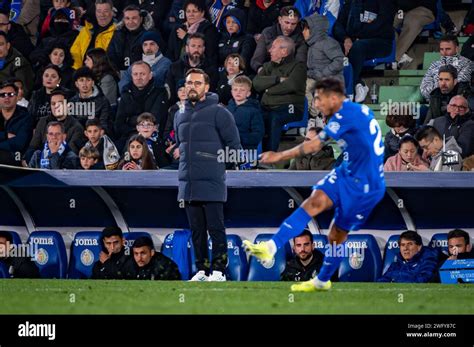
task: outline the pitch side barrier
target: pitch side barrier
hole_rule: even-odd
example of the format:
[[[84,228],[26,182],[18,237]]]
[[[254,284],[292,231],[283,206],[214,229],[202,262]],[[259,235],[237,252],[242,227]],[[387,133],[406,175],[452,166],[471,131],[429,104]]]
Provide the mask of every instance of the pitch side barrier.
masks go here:
[[[130,228],[188,228],[183,202],[177,202],[178,171],[47,171],[0,166],[0,226],[25,226],[30,233],[40,227],[93,227],[116,224],[126,230]],[[469,172],[435,173],[428,172],[414,173],[386,173],[387,192],[365,225],[363,229],[382,230],[474,228],[474,174]],[[231,171],[227,172],[228,200],[225,206],[225,225],[230,228],[246,228],[277,227],[311,192],[313,186],[328,173],[317,171],[296,172],[264,170],[260,171]],[[314,220],[310,226],[313,232],[328,228],[333,212],[326,212]]]

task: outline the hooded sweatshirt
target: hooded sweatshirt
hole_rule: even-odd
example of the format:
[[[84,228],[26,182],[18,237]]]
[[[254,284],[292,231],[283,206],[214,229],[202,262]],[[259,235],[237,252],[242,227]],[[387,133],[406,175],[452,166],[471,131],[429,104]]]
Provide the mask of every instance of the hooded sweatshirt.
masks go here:
[[[436,155],[431,158],[430,165],[430,170],[435,171],[461,171],[462,167],[462,161],[461,157],[462,149],[457,143],[454,137],[450,137],[446,139],[445,153],[450,154],[454,156],[457,155],[457,164],[450,166],[443,164],[443,149]]]

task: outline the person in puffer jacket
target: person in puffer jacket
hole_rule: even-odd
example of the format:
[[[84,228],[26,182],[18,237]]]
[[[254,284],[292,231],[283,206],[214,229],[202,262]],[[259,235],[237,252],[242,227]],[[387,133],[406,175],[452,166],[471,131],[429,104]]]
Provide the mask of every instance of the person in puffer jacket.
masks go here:
[[[400,251],[397,255],[394,262],[390,266],[384,275],[377,280],[377,282],[414,283],[425,283],[432,282],[436,277],[437,266],[438,262],[437,253],[432,249],[423,246],[421,237],[417,232],[408,230],[402,233],[399,240]]]

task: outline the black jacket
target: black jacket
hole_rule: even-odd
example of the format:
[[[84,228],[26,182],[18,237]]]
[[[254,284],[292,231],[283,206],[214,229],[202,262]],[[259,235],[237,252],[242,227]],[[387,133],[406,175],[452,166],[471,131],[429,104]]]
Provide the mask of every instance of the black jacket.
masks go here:
[[[344,5],[333,27],[333,37],[341,43],[343,43],[346,37],[350,37],[353,41],[356,39],[372,39],[374,38],[390,40],[394,40],[394,34],[393,23],[396,10],[392,0],[347,0]],[[371,23],[362,23],[359,16],[363,16],[365,11],[368,11],[377,14],[377,18]]]
[[[22,25],[10,21],[10,29],[7,36],[8,36],[9,41],[13,47],[21,53],[27,60],[29,56],[34,49],[34,47],[29,37],[24,30]]]
[[[33,134],[32,121],[31,117],[26,108],[17,105],[15,111],[12,116],[8,121],[4,122],[0,130],[0,150],[8,151],[12,153],[19,152],[23,154],[26,150],[31,140],[32,134]],[[16,134],[14,138],[8,138],[8,133]],[[4,121],[3,116],[0,120]]]
[[[227,72],[224,70],[219,73],[219,77],[220,77],[217,85],[216,92],[218,94],[219,98],[219,102],[227,106],[232,99],[232,95],[231,91],[232,89],[231,84],[229,84],[229,80],[227,76]],[[243,71],[236,76],[236,77],[244,75]],[[232,80],[230,83],[234,81]]]
[[[170,99],[170,103],[172,104],[178,101],[176,87],[178,81],[185,79],[185,74],[188,69],[192,68],[189,63],[187,56],[185,56],[171,64],[167,77],[166,82],[169,88],[171,96]],[[209,75],[210,81],[210,92],[215,92],[219,78],[218,70],[216,65],[212,63],[208,60],[206,55],[203,60],[196,68],[202,69],[204,71]]]
[[[125,141],[133,134],[136,133],[137,117],[144,112],[149,112],[154,115],[159,126],[159,132],[160,136],[163,134],[166,123],[168,106],[168,95],[165,87],[157,87],[152,79],[147,86],[143,90],[139,90],[132,82],[124,89],[118,106],[115,123],[116,138]]]
[[[8,258],[0,258],[0,263],[3,263],[9,271],[11,278],[40,278],[39,270],[35,262],[30,259],[32,258],[20,257],[10,257]]]
[[[234,8],[226,13],[223,19],[219,35],[219,42],[218,46],[219,58],[218,65],[223,67],[226,58],[229,54],[236,53],[240,54],[244,60],[246,67],[250,68],[250,62],[256,47],[256,42],[252,35],[245,33],[245,14],[242,9]],[[231,35],[227,31],[225,25],[226,18],[230,16],[236,17],[242,25],[240,32]]]
[[[140,268],[136,263],[132,255],[130,256],[123,268],[124,279],[149,280],[181,280],[181,275],[177,265],[169,258],[159,252],[156,251],[149,264]]]
[[[452,97],[459,95],[463,95],[467,99],[470,104],[470,110],[472,101],[473,103],[473,98],[469,84],[464,82],[460,82],[455,85],[453,89],[450,93],[446,94],[441,93],[441,91],[439,87],[435,89],[430,93],[429,106],[428,112],[424,121],[425,126],[433,119],[440,117],[446,114],[447,110],[447,106]]]
[[[303,265],[298,257],[295,257],[287,262],[285,269],[280,276],[281,281],[307,281],[312,279],[319,273],[322,266],[324,257],[322,253],[315,249],[313,252],[313,257],[311,261],[307,266],[303,266]],[[337,273],[330,279],[333,281],[337,280]]]
[[[217,64],[218,50],[218,43],[219,39],[218,32],[216,28],[212,23],[206,20],[199,24],[197,32],[203,34],[205,38],[205,49],[206,55],[213,64]],[[176,30],[172,30],[169,37],[168,44],[168,49],[166,55],[174,62],[182,57],[185,45],[187,38],[187,34],[182,40],[178,38],[176,34]]]
[[[129,256],[125,254],[125,250],[124,248],[118,253],[112,254],[110,258],[103,263],[97,261],[94,265],[92,273],[91,279],[124,279],[123,269],[124,265],[129,260]]]
[[[206,201],[225,202],[227,198],[227,191],[225,182],[226,156],[219,154],[227,148],[233,150],[241,149],[238,130],[233,115],[222,106],[218,104],[218,98],[216,94],[208,93],[205,100],[198,102],[194,105],[187,101],[183,113],[179,112],[175,115],[174,128],[176,132],[176,142],[179,147],[180,154],[179,173],[179,185],[178,200],[191,201]]]
[[[433,127],[439,131],[441,135],[445,135],[447,139],[452,135],[462,150],[462,157],[464,158],[468,157],[474,153],[474,122],[469,114],[462,116],[458,116],[453,119],[449,114],[442,117],[436,118],[433,123]]]
[[[266,28],[273,25],[277,20],[282,6],[279,0],[276,1],[270,6],[265,10],[263,10],[256,5],[256,1],[252,0],[250,6],[248,13],[248,17],[247,32],[252,35],[259,34]]]

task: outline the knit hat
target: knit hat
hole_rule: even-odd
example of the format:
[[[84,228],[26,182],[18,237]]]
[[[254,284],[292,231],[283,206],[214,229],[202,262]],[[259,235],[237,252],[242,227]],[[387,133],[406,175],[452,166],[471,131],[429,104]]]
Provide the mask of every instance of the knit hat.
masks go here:
[[[156,42],[159,47],[160,45],[161,39],[160,34],[154,31],[148,31],[146,32],[145,32],[142,38],[142,46],[145,41],[151,41],[149,40]]]
[[[181,79],[177,81],[176,86],[176,94],[179,90],[179,89],[185,86],[185,80],[183,79]]]

